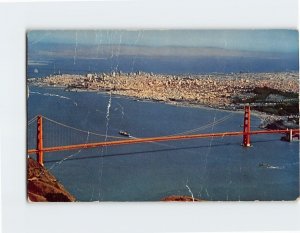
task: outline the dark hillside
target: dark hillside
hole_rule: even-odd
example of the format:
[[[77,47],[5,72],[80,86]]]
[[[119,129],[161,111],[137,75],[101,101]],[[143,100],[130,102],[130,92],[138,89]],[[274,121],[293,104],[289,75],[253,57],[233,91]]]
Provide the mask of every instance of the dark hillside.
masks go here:
[[[76,200],[56,179],[52,174],[34,160],[30,158],[27,161],[27,188],[28,200],[34,202],[72,202]]]

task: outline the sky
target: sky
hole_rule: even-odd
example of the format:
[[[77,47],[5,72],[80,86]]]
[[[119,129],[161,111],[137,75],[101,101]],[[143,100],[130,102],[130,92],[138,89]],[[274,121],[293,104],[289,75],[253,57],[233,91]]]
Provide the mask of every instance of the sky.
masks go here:
[[[50,43],[72,45],[93,45],[97,46],[102,45],[115,45],[151,47],[177,47],[200,48],[214,48],[238,51],[286,53],[298,53],[298,31],[294,30],[69,30],[65,31],[53,30],[42,30],[44,31],[34,30],[27,33],[29,46],[33,47],[38,44],[45,44]]]

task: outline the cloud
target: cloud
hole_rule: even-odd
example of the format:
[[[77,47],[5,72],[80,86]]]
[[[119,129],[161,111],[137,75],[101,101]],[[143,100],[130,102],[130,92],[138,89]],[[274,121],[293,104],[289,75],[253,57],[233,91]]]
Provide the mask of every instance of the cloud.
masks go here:
[[[260,57],[272,59],[277,59],[283,56],[297,56],[297,54],[285,54],[273,52],[268,52],[246,51],[207,47],[209,48],[193,47],[165,46],[160,47],[140,46],[134,46],[113,44],[111,45],[104,45],[100,46],[94,45],[77,45],[76,50],[76,57],[84,59],[109,59],[113,57],[131,56],[142,57],[218,57],[220,58],[225,57],[246,57],[251,58]],[[40,44],[36,46],[29,45],[29,58],[35,60],[38,58],[42,59],[65,58],[73,58],[75,54],[75,46],[68,44]]]
[[[28,43],[31,45],[36,45],[40,43],[50,43],[75,45],[75,43],[83,45],[116,45],[131,46],[154,47],[180,47],[203,48],[219,48],[231,50],[253,51],[260,52],[298,52],[298,34],[297,30],[76,30],[50,30],[40,31],[36,30],[28,32]]]

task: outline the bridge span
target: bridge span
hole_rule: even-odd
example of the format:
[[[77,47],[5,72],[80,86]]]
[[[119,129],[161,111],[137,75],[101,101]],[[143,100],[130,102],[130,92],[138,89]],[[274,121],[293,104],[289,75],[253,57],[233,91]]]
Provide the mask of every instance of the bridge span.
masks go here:
[[[250,135],[269,134],[285,134],[288,140],[292,141],[295,136],[299,138],[299,129],[270,130],[262,130],[250,131],[250,106],[245,106],[244,120],[243,131],[233,132],[204,133],[202,134],[178,135],[165,136],[144,138],[130,138],[123,140],[107,141],[101,142],[87,143],[70,145],[47,147],[43,147],[43,117],[38,115],[37,120],[37,148],[33,149],[28,149],[27,154],[37,154],[37,161],[43,166],[43,160],[44,153],[51,152],[65,151],[67,150],[86,149],[100,147],[116,146],[143,143],[161,142],[168,141],[183,140],[187,140],[205,138],[211,138],[229,136],[243,136],[242,146],[246,147],[250,147]]]

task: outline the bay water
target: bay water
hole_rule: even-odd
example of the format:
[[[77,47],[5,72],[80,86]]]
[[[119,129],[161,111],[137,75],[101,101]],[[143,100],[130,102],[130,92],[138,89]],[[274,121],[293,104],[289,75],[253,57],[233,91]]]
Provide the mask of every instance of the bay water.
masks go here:
[[[199,199],[216,201],[259,200],[295,200],[299,195],[299,144],[295,142],[289,143],[280,140],[281,135],[256,135],[251,137],[252,146],[248,149],[241,146],[242,136],[217,138],[212,138],[155,143],[140,144],[49,153],[45,153],[45,166],[65,187],[79,201],[157,201],[167,196],[174,195],[189,195]],[[152,137],[177,134],[192,130],[191,133],[204,133],[234,131],[241,131],[243,122],[243,112],[231,112],[213,109],[172,105],[160,102],[140,101],[130,98],[95,92],[68,92],[58,88],[34,87],[30,85],[28,101],[28,120],[39,114],[68,126],[58,125],[45,119],[44,133],[45,147],[49,146],[114,140],[118,139],[120,130],[126,131],[136,138]],[[28,149],[35,148],[34,129],[35,121],[28,126]],[[260,123],[259,117],[252,116],[251,120],[252,130],[257,130]],[[78,131],[69,127],[84,130]]]

